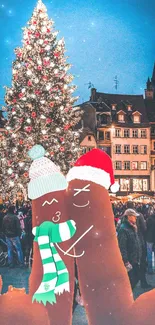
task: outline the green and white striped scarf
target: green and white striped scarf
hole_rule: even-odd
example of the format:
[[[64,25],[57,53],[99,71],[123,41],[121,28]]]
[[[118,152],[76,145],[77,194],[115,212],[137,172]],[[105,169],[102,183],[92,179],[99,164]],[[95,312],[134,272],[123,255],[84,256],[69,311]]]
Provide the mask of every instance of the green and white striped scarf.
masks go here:
[[[48,301],[51,304],[56,303],[56,294],[60,294],[66,291],[70,292],[69,279],[69,274],[65,264],[62,260],[55,247],[53,243],[59,243],[67,240],[71,238],[75,234],[76,230],[75,222],[72,220],[70,220],[65,222],[57,224],[47,221],[43,222],[40,226],[33,228],[32,232],[35,236],[34,241],[38,242],[41,257],[43,266],[43,276],[42,281],[37,291],[33,294],[32,302],[36,301],[45,305]]]

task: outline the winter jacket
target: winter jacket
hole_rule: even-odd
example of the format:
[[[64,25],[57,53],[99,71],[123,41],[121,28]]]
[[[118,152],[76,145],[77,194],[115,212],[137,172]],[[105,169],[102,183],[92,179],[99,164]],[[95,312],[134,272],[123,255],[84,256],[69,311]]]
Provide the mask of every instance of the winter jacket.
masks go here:
[[[128,262],[132,265],[136,264],[140,264],[140,262],[142,255],[142,248],[140,239],[137,232],[135,230],[128,222],[129,221],[125,220],[124,221],[121,225],[118,234],[118,240],[119,246],[124,264]]]
[[[6,237],[11,238],[13,238],[21,235],[20,221],[19,220],[16,215],[9,213],[4,217],[2,225],[2,230]]]
[[[154,243],[155,245],[155,215],[150,215],[152,216],[149,216],[146,222],[147,224],[146,239],[147,242],[150,243]]]

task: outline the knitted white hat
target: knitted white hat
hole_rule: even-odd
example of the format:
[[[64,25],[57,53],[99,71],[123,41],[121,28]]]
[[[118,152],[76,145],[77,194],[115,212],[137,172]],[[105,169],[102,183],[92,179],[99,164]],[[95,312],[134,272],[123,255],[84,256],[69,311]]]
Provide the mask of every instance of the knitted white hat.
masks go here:
[[[67,182],[65,178],[61,173],[59,167],[55,165],[52,161],[45,157],[44,158],[45,153],[45,149],[40,145],[34,145],[28,152],[29,157],[33,160],[34,160],[31,165],[29,172],[30,181],[28,185],[28,197],[33,200],[38,198],[46,194],[51,192],[63,190],[67,188]]]

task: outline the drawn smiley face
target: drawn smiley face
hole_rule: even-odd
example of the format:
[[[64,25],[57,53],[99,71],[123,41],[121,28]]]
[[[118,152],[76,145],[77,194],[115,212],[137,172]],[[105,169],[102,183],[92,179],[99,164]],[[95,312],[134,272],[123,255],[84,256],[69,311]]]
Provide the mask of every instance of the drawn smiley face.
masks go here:
[[[84,192],[90,192],[90,184],[85,185],[84,187],[80,188],[76,189],[78,188],[74,189],[75,194],[74,192],[74,197],[75,197],[80,194]],[[73,202],[73,205],[78,208],[84,208],[88,206],[89,206],[90,202],[89,199],[85,204],[81,205],[77,204]]]

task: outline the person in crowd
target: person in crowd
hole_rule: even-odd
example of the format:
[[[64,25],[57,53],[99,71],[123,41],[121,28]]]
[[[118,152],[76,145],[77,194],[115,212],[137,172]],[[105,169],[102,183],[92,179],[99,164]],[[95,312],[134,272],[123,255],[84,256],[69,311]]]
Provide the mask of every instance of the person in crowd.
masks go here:
[[[6,238],[7,247],[8,251],[8,266],[10,267],[14,267],[13,251],[15,247],[17,253],[19,265],[20,267],[24,267],[24,263],[23,254],[20,241],[21,231],[20,223],[18,218],[17,217],[14,213],[15,207],[13,206],[9,206],[8,209],[7,215],[4,217],[2,225],[2,230]]]
[[[151,285],[147,283],[146,276],[146,268],[147,270],[146,263],[147,258],[146,239],[146,222],[142,213],[137,211],[139,207],[139,211],[140,209],[139,205],[136,206],[132,201],[128,201],[126,205],[127,207],[128,208],[133,209],[138,213],[137,220],[137,226],[138,234],[140,241],[142,252],[142,254],[140,262],[140,279],[141,287],[144,289],[151,289],[152,287]]]
[[[147,250],[147,254],[148,272],[149,274],[153,274],[154,273],[153,270],[152,255],[155,242],[155,212],[153,206],[149,211],[149,215],[146,221],[147,227],[146,236]]]
[[[134,289],[134,288],[140,279],[140,263],[142,254],[142,250],[140,240],[138,234],[137,224],[136,223],[138,215],[135,210],[131,209],[127,209],[124,214],[122,223],[118,232],[118,241],[124,264],[128,272],[128,274],[132,289]]]

